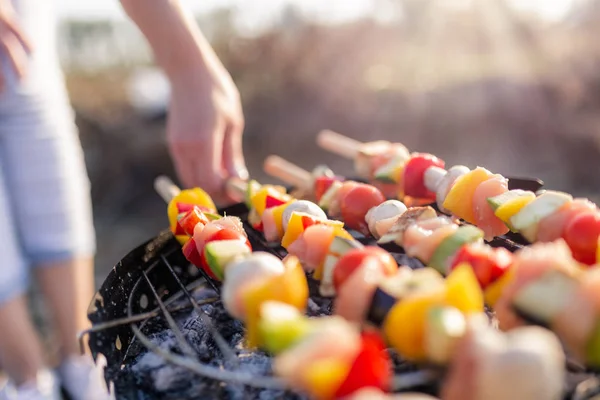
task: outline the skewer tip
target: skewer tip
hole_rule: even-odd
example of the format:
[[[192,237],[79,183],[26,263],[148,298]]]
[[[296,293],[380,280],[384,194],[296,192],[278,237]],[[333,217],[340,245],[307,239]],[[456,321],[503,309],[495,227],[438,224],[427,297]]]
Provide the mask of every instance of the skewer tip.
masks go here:
[[[349,159],[353,159],[359,151],[363,143],[328,129],[324,129],[319,132],[316,139],[317,145],[323,149]]]
[[[159,175],[161,176],[156,177],[154,183],[154,187],[156,191],[167,204],[176,196],[181,192],[180,188],[168,177],[164,175]]]
[[[276,155],[270,155],[264,160],[263,168],[266,173],[281,180],[286,183],[298,188],[305,189],[312,187],[312,177],[311,173],[292,163]]]
[[[248,182],[239,178],[231,178],[226,181],[225,185],[225,189],[228,196],[237,201],[244,201],[248,185]]]

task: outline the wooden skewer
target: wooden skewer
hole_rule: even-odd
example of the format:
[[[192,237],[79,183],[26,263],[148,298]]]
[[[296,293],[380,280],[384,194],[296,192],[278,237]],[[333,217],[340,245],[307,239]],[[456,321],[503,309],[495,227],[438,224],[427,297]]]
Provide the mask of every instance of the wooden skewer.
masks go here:
[[[322,130],[317,136],[317,144],[323,149],[341,156],[348,159],[354,159],[357,155],[363,143],[330,130]]]
[[[231,178],[225,182],[225,189],[228,195],[237,201],[243,201],[245,200],[248,184],[248,182],[239,178]]]
[[[156,191],[167,204],[182,191],[169,177],[163,175],[159,175],[154,182],[154,187]],[[231,178],[226,182],[225,187],[228,195],[229,195],[238,201],[244,201],[248,183],[245,181],[238,178]]]
[[[312,183],[312,177],[311,173],[284,159],[275,155],[271,155],[265,159],[263,168],[266,173],[277,178],[290,185],[294,186],[299,189],[311,189]]]
[[[155,179],[154,183],[154,187],[156,191],[163,199],[167,204],[176,196],[181,192],[181,189],[176,185],[174,183],[170,178],[164,175],[160,175]]]

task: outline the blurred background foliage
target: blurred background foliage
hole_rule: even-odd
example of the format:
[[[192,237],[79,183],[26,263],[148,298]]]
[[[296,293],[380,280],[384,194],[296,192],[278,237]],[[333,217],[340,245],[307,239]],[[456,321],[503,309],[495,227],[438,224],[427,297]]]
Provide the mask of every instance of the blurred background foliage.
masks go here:
[[[264,157],[274,152],[308,169],[325,162],[342,174],[351,175],[351,163],[317,149],[314,138],[318,131],[327,127],[361,140],[387,139],[405,143],[410,149],[437,154],[449,164],[481,165],[504,175],[540,177],[550,187],[600,201],[600,11],[600,0],[570,0],[561,17],[547,18],[541,11],[551,11],[556,0],[546,0],[546,5],[531,10],[506,0],[372,0],[372,12],[361,17],[331,24],[307,13],[293,2],[279,8],[277,15],[258,29],[246,29],[238,23],[239,10],[226,6],[198,16],[198,21],[241,90],[246,118],[245,152],[251,175],[263,181],[271,181],[261,171]],[[128,20],[65,20],[60,25],[60,50],[92,180],[99,243],[98,260],[99,280],[129,250],[167,225],[164,207],[152,188],[153,178],[160,173],[174,174],[164,141],[165,107],[168,101],[168,86],[153,67],[150,53],[142,37]]]

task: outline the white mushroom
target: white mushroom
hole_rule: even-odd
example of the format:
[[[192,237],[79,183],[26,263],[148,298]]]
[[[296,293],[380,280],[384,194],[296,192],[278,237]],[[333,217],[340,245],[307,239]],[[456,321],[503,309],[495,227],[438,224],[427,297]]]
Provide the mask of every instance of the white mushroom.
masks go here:
[[[561,400],[564,382],[564,369],[565,357],[560,343],[553,333],[543,328],[530,326],[515,329],[505,334],[488,328],[473,336],[473,344],[476,348],[478,362],[475,400],[504,400],[508,399],[531,400]]]
[[[447,171],[445,169],[434,166],[431,166],[425,170],[424,177],[424,184],[427,189],[432,192],[436,192],[438,186],[442,179],[446,175]]]
[[[408,209],[400,200],[388,200],[372,208],[368,211],[365,217],[370,232],[376,239],[386,232],[377,232],[377,222],[399,217],[401,215]],[[392,220],[390,225],[394,223]]]
[[[305,200],[298,200],[286,207],[283,213],[282,218],[282,222],[283,230],[286,231],[288,224],[293,212],[300,212],[311,215],[317,218],[325,220],[327,216],[323,210],[316,204],[312,202]]]

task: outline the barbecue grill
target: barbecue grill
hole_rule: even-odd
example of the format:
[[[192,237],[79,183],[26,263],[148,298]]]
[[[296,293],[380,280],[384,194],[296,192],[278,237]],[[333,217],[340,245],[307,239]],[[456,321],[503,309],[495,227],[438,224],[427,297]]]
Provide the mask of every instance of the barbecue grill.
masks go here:
[[[243,327],[241,323],[230,318],[220,303],[218,286],[201,271],[187,261],[181,251],[181,247],[168,229],[133,250],[115,266],[92,301],[88,313],[93,328],[81,334],[81,343],[87,340],[95,359],[101,354],[107,361],[104,373],[107,383],[112,386],[118,399],[190,399],[195,398],[246,399],[305,399],[303,395],[290,391],[283,381],[272,376],[270,356],[260,351],[250,351],[243,348]],[[395,364],[394,390],[408,390],[435,394],[443,372],[432,368],[420,368],[393,357]],[[566,399],[577,400],[600,398],[600,380],[576,365],[569,365]],[[264,241],[263,235],[254,230],[247,220],[248,210],[243,203],[220,210],[221,214],[237,216],[242,219],[254,251],[267,251],[282,259],[287,254],[283,248]],[[319,297],[316,283],[309,278],[311,296],[308,309],[309,315],[322,315],[331,313],[331,300]],[[421,262],[406,255],[400,247],[392,244],[383,246],[402,264],[415,268],[423,267]],[[515,251],[525,243],[519,235],[495,239],[491,244]],[[540,185],[539,181],[523,180],[510,180],[521,188],[537,190]],[[373,245],[375,241],[350,230],[353,236],[364,244]]]

